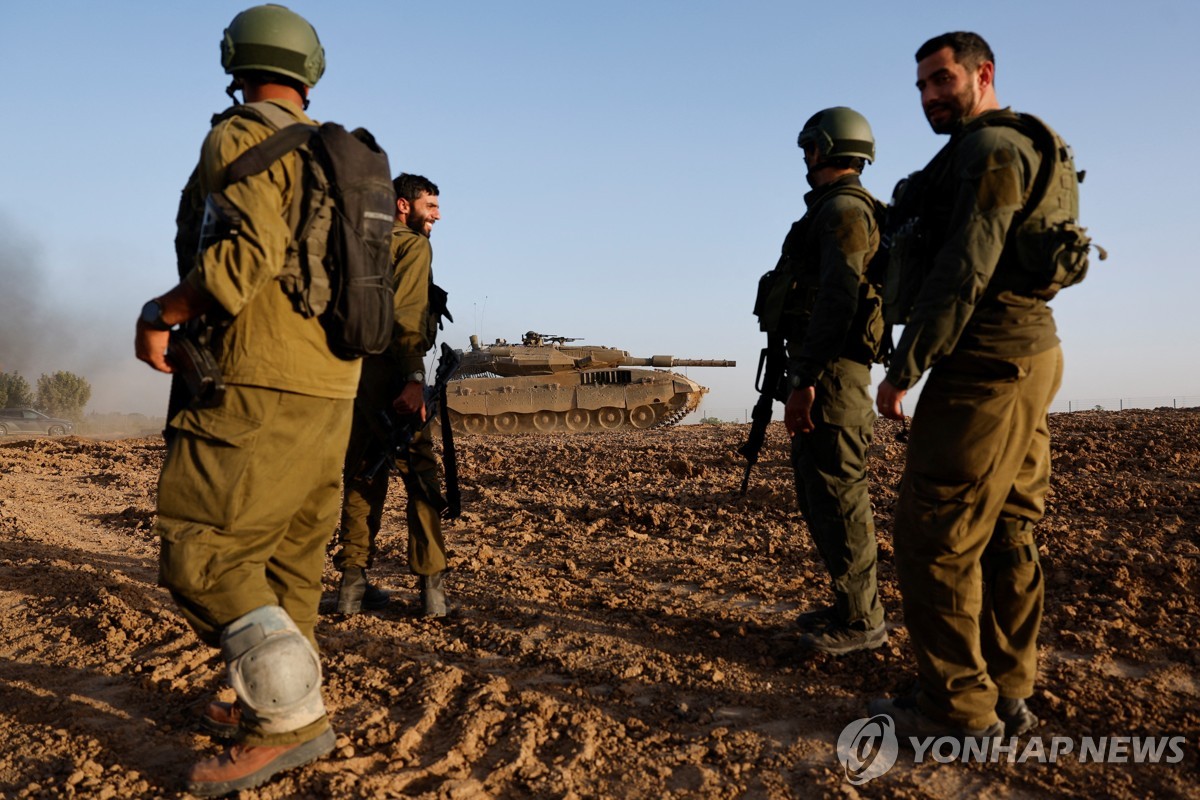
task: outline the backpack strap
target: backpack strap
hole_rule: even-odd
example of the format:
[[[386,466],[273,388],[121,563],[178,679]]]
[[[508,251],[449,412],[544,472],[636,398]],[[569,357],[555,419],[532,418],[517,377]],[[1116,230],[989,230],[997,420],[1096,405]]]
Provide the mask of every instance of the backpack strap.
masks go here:
[[[978,127],[1000,126],[1013,129],[1029,138],[1041,157],[1041,162],[1032,184],[1029,199],[1014,217],[1009,231],[1014,231],[1024,224],[1045,198],[1052,175],[1058,147],[1055,137],[1046,124],[1033,114],[1019,113],[989,115],[978,121]]]
[[[318,126],[301,123],[277,104],[266,101],[235,105],[212,117],[212,125],[236,117],[249,118],[268,126],[275,131],[270,137],[245,151],[226,168],[226,184],[233,184],[266,170],[277,160],[307,142],[319,130]]]
[[[226,184],[233,184],[267,169],[280,158],[308,142],[318,131],[317,126],[295,123],[277,131],[265,140],[255,145],[244,152],[227,167],[226,174]]]

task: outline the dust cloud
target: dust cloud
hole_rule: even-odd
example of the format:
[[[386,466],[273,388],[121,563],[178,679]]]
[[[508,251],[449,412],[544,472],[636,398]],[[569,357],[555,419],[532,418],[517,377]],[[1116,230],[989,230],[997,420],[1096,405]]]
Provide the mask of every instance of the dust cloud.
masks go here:
[[[98,283],[104,280],[101,269],[55,270],[47,262],[44,246],[10,219],[0,215],[0,372],[19,372],[36,392],[37,377],[63,370],[82,376],[92,385],[92,399],[86,411],[161,414],[165,409],[168,380],[145,367],[132,356],[134,321],[139,303],[137,297],[110,303],[77,282],[95,277]]]

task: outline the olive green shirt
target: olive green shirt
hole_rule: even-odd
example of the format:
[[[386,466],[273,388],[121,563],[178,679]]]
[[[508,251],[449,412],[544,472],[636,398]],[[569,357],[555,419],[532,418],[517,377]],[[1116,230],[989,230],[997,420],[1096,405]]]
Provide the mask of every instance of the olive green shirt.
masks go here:
[[[1059,343],[1052,313],[1044,301],[1027,294],[989,287],[996,270],[1015,267],[1002,258],[1013,219],[1029,198],[1041,159],[1031,140],[1010,127],[986,126],[952,135],[946,160],[931,170],[942,154],[928,167],[925,213],[938,218],[933,227],[944,231],[934,244],[933,261],[895,350],[886,378],[899,389],[910,389],[927,369],[952,352],[965,352],[1002,358],[1034,355],[1050,349]],[[1004,109],[986,114],[1012,114]]]
[[[354,398],[360,371],[360,360],[343,360],[332,353],[318,317],[305,318],[296,311],[278,280],[293,235],[288,213],[300,183],[301,157],[295,152],[287,154],[264,171],[225,187],[225,168],[244,151],[269,137],[274,130],[255,120],[235,115],[214,125],[203,144],[198,171],[200,196],[221,191],[243,218],[236,235],[211,244],[198,254],[195,265],[183,280],[212,297],[233,319],[217,346],[217,359],[226,383],[263,387],[324,398]],[[272,101],[304,124],[315,124],[301,110],[287,101]]]
[[[835,192],[840,186],[862,186],[857,176],[849,175],[805,194],[809,212],[793,229],[784,243],[784,255],[800,262],[791,302],[797,308],[789,308],[786,313],[797,320],[797,326],[786,341],[789,373],[798,376],[801,385],[812,385],[831,363],[870,338],[870,333],[859,328],[874,326],[876,343],[882,331],[882,319],[878,306],[859,315],[859,300],[867,266],[879,247],[880,234],[873,210],[860,196]],[[853,353],[860,362],[869,362],[871,354]]]
[[[393,270],[395,324],[392,343],[387,354],[394,362],[398,371],[406,375],[423,369],[425,355],[434,343],[429,331],[429,287],[432,281],[432,250],[429,238],[414,231],[404,224],[397,221],[392,232],[391,251]]]

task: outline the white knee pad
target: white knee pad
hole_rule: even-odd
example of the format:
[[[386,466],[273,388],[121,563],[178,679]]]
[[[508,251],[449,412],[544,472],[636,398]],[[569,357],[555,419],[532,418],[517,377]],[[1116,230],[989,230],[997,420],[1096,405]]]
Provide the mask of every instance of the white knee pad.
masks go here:
[[[230,681],[246,714],[266,733],[283,733],[295,730],[320,719],[325,713],[321,692],[321,669],[318,655],[287,613],[280,606],[263,606],[244,615],[226,626],[221,637],[222,652],[227,664]]]

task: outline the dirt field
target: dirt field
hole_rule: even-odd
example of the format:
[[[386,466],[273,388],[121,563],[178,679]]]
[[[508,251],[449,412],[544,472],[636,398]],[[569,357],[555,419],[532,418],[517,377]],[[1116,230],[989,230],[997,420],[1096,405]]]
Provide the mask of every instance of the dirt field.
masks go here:
[[[1053,417],[1055,472],[1049,515],[1039,530],[1048,597],[1039,689],[1030,704],[1043,719],[1040,736],[1186,736],[1185,760],[1178,764],[906,764],[861,787],[848,784],[833,749],[843,725],[864,715],[867,699],[902,689],[912,680],[912,659],[892,569],[891,512],[905,453],[892,424],[880,423],[871,458],[881,553],[881,592],[894,630],[888,647],[839,659],[804,654],[795,646],[797,613],[827,600],[823,571],[795,507],[783,425],[774,423],[748,498],[736,497],[744,426],[691,426],[639,434],[459,439],[466,514],[447,530],[454,565],[449,585],[460,611],[443,623],[413,618],[413,579],[404,568],[403,491],[395,491],[385,519],[384,554],[372,577],[403,596],[390,610],[346,619],[326,615],[318,629],[326,667],[326,696],[339,737],[335,755],[244,797],[604,798],[999,797],[1199,797],[1200,681],[1200,411],[1081,412]],[[10,439],[0,451],[0,797],[176,797],[194,753],[214,754],[219,746],[196,731],[198,710],[224,683],[217,654],[199,644],[156,583],[155,482],[164,452],[161,439]]]

